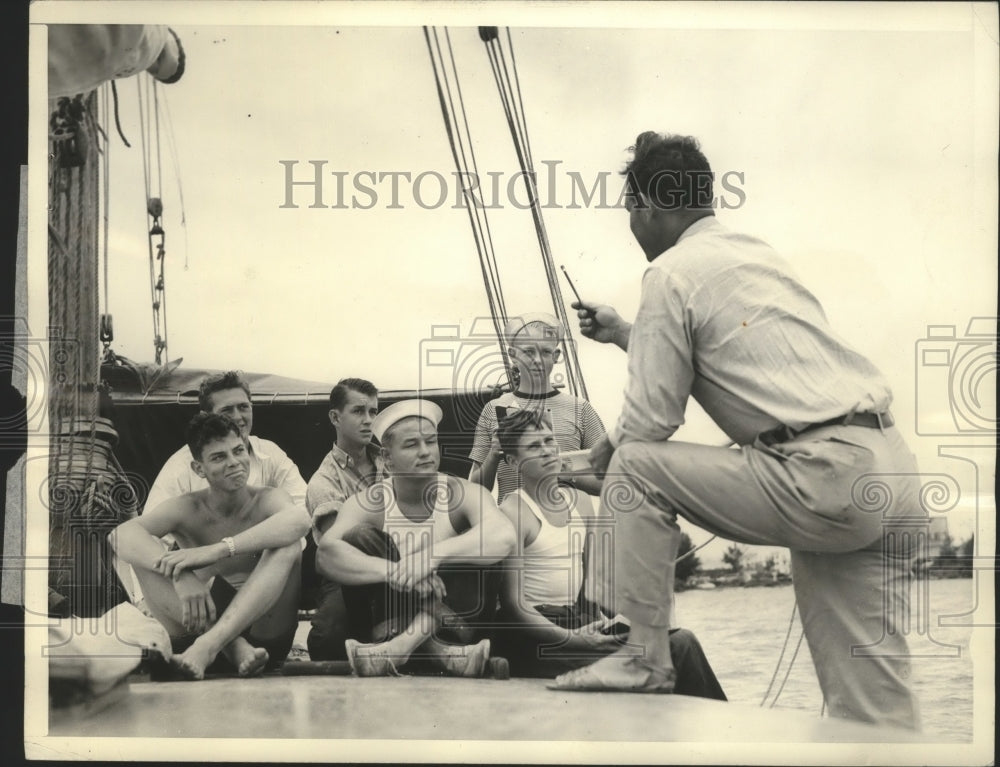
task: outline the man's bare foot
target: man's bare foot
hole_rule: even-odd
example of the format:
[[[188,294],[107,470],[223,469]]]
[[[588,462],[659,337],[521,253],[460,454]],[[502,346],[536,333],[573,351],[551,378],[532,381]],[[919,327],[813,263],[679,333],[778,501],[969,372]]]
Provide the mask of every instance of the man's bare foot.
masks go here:
[[[170,660],[170,664],[178,670],[183,677],[193,680],[200,680],[204,678],[205,670],[214,660],[217,654],[210,651],[199,637],[189,648],[179,655],[173,655]]]
[[[270,657],[265,649],[255,647],[242,637],[236,637],[222,652],[237,670],[238,677],[249,677],[259,675],[264,669]]]
[[[547,685],[548,689],[574,691],[607,691],[669,694],[673,692],[676,681],[676,670],[672,667],[661,667],[652,665],[642,659],[623,652],[618,652],[601,659],[591,665],[570,671],[556,677],[551,684]]]

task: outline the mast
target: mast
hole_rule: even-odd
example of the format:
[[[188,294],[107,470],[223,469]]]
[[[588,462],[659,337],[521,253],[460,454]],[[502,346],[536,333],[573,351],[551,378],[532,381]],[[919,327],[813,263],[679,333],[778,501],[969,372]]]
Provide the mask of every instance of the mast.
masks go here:
[[[100,199],[100,138],[96,119],[97,91],[59,100],[50,120],[48,258],[49,290],[49,404],[50,443],[48,492],[50,541],[49,612],[87,617],[99,615],[125,599],[111,565],[106,535],[123,520],[137,513],[135,497],[112,452],[118,436],[110,420],[100,417],[98,248]]]
[[[128,598],[116,574],[107,536],[117,525],[138,513],[138,496],[113,453],[119,435],[102,409],[100,370],[100,339],[110,340],[110,322],[101,324],[98,280],[100,251],[101,167],[110,148],[108,125],[98,126],[98,88],[110,81],[111,94],[116,95],[114,79],[131,76],[141,69],[164,84],[178,81],[185,70],[185,54],[174,30],[158,25],[53,25],[49,30],[49,206],[48,241],[49,313],[48,406],[50,433],[48,496],[49,507],[49,613],[62,616],[96,617]]]

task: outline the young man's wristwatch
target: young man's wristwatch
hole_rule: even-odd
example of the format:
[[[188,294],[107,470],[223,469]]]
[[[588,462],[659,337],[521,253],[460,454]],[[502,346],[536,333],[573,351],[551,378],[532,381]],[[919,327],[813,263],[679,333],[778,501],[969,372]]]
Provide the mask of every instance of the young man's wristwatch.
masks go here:
[[[221,539],[221,542],[227,546],[229,558],[235,556],[236,552],[236,548],[234,538],[228,536]]]

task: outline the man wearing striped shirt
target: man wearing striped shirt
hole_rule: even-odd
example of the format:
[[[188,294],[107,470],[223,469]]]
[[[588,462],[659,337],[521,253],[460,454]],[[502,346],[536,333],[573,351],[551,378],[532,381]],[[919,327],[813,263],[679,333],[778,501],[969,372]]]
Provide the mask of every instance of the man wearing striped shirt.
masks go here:
[[[478,420],[470,459],[473,465],[468,479],[490,490],[498,483],[498,503],[521,486],[517,471],[502,459],[502,452],[496,436],[498,425],[497,410],[536,409],[549,417],[561,453],[591,448],[604,436],[605,429],[600,418],[589,402],[555,389],[550,382],[553,367],[559,361],[562,326],[555,316],[544,313],[531,313],[512,318],[505,325],[504,336],[508,345],[510,358],[517,372],[517,388],[487,403]],[[600,483],[595,477],[574,475],[573,481],[577,488],[594,495],[600,494]]]
[[[670,692],[675,676],[669,653],[668,635],[678,541],[677,514],[726,539],[752,544],[787,546],[791,550],[794,584],[800,616],[829,713],[836,717],[918,729],[917,702],[909,687],[910,667],[904,628],[908,621],[909,552],[906,521],[921,513],[916,463],[888,411],[893,396],[879,370],[831,330],[820,304],[766,242],[726,230],[714,217],[711,169],[695,138],[641,133],[626,171],[631,231],[648,259],[637,318],[630,325],[609,306],[575,303],[583,336],[618,345],[628,353],[628,378],[623,409],[616,426],[589,454],[597,476],[605,475],[603,506],[628,484],[638,501],[632,511],[616,514],[614,534],[616,607],[631,621],[630,642],[645,647],[641,658],[616,654],[556,679],[556,688]],[[688,396],[694,397],[740,449],[703,446],[669,439],[683,422]]]

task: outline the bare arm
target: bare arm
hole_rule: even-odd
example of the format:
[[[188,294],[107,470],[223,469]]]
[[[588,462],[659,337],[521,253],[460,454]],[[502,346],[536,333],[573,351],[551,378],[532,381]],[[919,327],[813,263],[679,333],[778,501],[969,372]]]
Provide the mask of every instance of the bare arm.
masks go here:
[[[138,517],[126,521],[109,534],[108,540],[120,559],[132,565],[148,570],[154,570],[160,559],[164,554],[164,547],[160,540],[161,537],[178,529],[189,501],[184,498],[174,498],[168,500]]]
[[[387,581],[388,569],[387,560],[365,554],[342,538],[346,533],[360,524],[371,524],[380,528],[383,520],[369,508],[365,508],[355,495],[345,501],[332,525],[319,541],[316,562],[319,572],[336,582],[347,585],[357,585]]]
[[[479,485],[485,489],[491,491],[495,485],[497,471],[501,458],[499,451],[491,450],[484,460],[482,464],[474,461],[468,477],[469,481]]]
[[[417,549],[403,556],[390,570],[388,581],[393,587],[403,591],[412,589],[433,574],[436,567],[445,562],[456,563],[491,564],[508,557],[516,546],[515,532],[507,517],[499,511],[493,498],[483,487],[451,476],[449,492],[458,494],[461,499],[459,507],[454,513],[469,527],[459,535],[441,541],[434,541],[429,548]]]
[[[581,429],[581,441],[580,448],[589,449],[602,440],[607,432],[599,415],[590,403],[585,400],[580,400],[577,421]],[[571,485],[591,495],[600,496],[603,484],[602,480],[591,471],[581,470],[574,472],[563,473],[564,477],[572,479]]]
[[[599,606],[605,615],[615,615],[613,583],[610,579],[610,569],[612,565],[613,536],[614,528],[612,515],[593,503],[589,497],[583,494],[577,494],[577,509],[586,522],[586,532],[583,555],[584,559],[584,597]]]
[[[267,488],[260,491],[266,495],[261,501],[263,510],[269,517],[232,537],[237,553],[254,553],[283,547],[299,541],[310,529],[310,519],[303,506],[293,500],[287,492],[279,488]]]
[[[233,550],[225,541],[168,552],[160,557],[155,569],[166,577],[175,577],[185,570],[192,570],[210,566],[234,554],[250,554],[284,547],[299,541],[309,529],[309,517],[304,508],[294,504],[291,498],[285,491],[275,488],[260,489],[262,496],[259,501],[261,513],[268,515],[264,520],[237,534],[232,536]]]
[[[612,636],[600,634],[604,622],[600,620],[575,630],[565,629],[552,622],[531,605],[523,602],[521,580],[523,569],[531,566],[530,561],[516,554],[504,561],[500,597],[502,618],[517,623],[535,642],[546,645],[561,646],[570,651],[584,651],[611,647],[615,641]],[[515,495],[506,499],[500,508],[512,523],[513,527],[518,527],[518,502]]]
[[[517,543],[514,528],[508,519],[498,508],[491,494],[483,488],[473,484],[457,480],[465,494],[458,512],[470,528],[458,536],[434,543],[434,559],[452,562],[467,562],[490,563],[496,562],[510,555],[515,549]]]
[[[561,474],[559,477],[571,480],[572,486],[590,495],[599,496],[601,492],[603,483],[594,473],[586,473],[570,472]]]
[[[570,638],[570,632],[554,624],[531,606],[522,603],[521,575],[526,561],[519,555],[524,546],[524,539],[517,540],[513,555],[504,561],[500,594],[501,613],[504,619],[515,622],[524,627],[536,641],[548,644],[566,644]],[[522,535],[520,531],[520,502],[518,494],[510,494],[499,506],[500,511],[507,518],[518,537]]]

